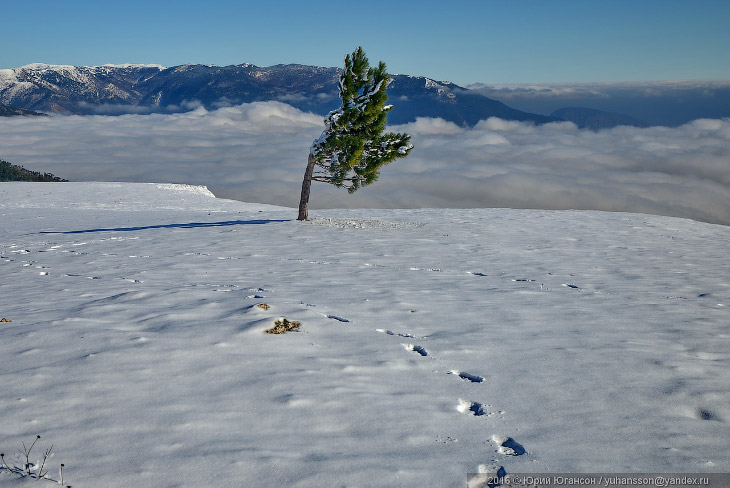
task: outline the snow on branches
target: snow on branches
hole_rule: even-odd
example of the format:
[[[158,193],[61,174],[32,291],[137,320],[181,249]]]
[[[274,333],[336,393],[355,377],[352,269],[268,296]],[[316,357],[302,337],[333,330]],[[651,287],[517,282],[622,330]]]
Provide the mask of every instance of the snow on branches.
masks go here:
[[[358,47],[352,54],[345,57],[345,68],[339,80],[339,88],[342,104],[340,108],[330,113],[325,120],[325,128],[322,134],[313,144],[310,152],[319,168],[315,180],[327,182],[354,192],[360,187],[376,181],[379,168],[399,157],[406,156],[413,147],[407,134],[383,133],[386,122],[387,113],[393,105],[386,105],[387,97],[386,89],[390,78],[386,71],[385,64],[381,62],[377,67],[370,67],[362,48]]]
[[[384,62],[380,62],[377,67],[372,67],[360,46],[351,54],[346,55],[344,62],[345,66],[339,81],[340,108],[329,113],[325,120],[325,128],[320,137],[313,142],[303,183],[299,212],[299,220],[306,219],[311,181],[325,182],[346,189],[351,193],[377,180],[380,167],[408,154],[413,147],[407,133],[384,133],[388,111],[392,109],[392,105],[386,105],[387,97],[386,89],[390,81]]]

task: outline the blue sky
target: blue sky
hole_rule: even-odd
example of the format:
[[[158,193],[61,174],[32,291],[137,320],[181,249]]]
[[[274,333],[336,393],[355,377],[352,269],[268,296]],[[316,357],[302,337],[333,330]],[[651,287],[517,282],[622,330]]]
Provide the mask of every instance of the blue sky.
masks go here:
[[[284,63],[341,66],[343,55],[361,44],[372,61],[385,60],[391,73],[422,75],[458,83],[502,83],[730,79],[730,3],[725,0],[526,0],[380,1],[354,2],[271,0],[264,2],[178,0],[174,1],[136,0],[99,2],[86,0],[17,2],[6,0],[2,6],[3,45],[0,51],[0,68],[10,68],[36,62],[55,64],[88,65],[131,63],[153,63],[168,66],[190,63],[226,65],[247,62],[262,66]]]

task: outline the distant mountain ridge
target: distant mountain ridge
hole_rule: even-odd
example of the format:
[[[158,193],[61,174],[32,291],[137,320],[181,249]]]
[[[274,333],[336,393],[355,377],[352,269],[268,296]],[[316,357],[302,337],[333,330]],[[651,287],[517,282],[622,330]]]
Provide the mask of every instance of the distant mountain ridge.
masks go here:
[[[721,119],[730,117],[730,79],[698,80],[673,80],[594,82],[535,83],[488,84],[482,83],[469,84],[467,88],[490,98],[502,101],[519,110],[548,115],[559,109],[570,107],[588,107],[609,112],[625,114],[653,126],[677,127],[698,119]]]
[[[647,123],[625,114],[618,113],[583,107],[566,107],[554,111],[550,116],[573,122],[580,128],[585,128],[595,130],[605,129],[620,126],[649,127]]]
[[[212,109],[235,104],[275,100],[287,103],[299,109],[324,115],[338,106],[338,80],[341,69],[292,64],[261,67],[246,63],[238,65],[222,66],[193,64],[167,68],[157,65],[108,65],[92,67],[34,64],[12,69],[0,69],[0,103],[29,110],[73,114],[171,113],[185,111],[200,105]],[[520,111],[480,94],[448,82],[437,81],[424,77],[394,75],[388,90],[390,102],[395,106],[389,115],[389,122],[395,124],[411,122],[418,117],[439,117],[460,125],[472,125],[489,117],[545,123],[559,120],[552,117]]]
[[[47,114],[40,113],[29,110],[19,108],[11,107],[0,103],[0,116],[4,117],[13,116],[27,115],[36,116],[43,116]]]

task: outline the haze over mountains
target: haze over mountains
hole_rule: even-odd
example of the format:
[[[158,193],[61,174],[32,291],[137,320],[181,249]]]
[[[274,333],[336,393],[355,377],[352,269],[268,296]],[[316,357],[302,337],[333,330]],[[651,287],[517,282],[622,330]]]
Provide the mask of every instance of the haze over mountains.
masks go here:
[[[468,85],[469,89],[491,98],[497,99],[517,109],[543,114],[552,114],[557,110],[573,107],[591,108],[597,110],[628,115],[649,125],[676,127],[698,119],[718,119],[730,117],[730,80],[686,80],[678,81],[604,82],[511,84],[478,84]]]

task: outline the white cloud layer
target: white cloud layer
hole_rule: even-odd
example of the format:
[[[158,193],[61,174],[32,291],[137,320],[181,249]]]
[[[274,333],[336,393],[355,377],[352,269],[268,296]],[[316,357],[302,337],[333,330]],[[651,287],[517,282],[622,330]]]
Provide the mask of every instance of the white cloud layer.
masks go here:
[[[328,185],[313,184],[311,207],[504,207],[550,209],[591,209],[650,213],[683,217],[730,225],[730,119],[698,120],[679,127],[618,128],[596,132],[579,129],[570,122],[538,126],[495,119],[484,120],[472,128],[463,128],[439,119],[422,119],[391,129],[409,132],[416,147],[409,157],[382,169],[380,181],[351,195]],[[201,107],[189,113],[109,116],[10,117],[0,120],[0,158],[39,171],[46,171],[75,181],[163,181],[206,185],[220,197],[296,207],[309,146],[323,129],[322,118],[279,102],[261,102],[207,111]]]

